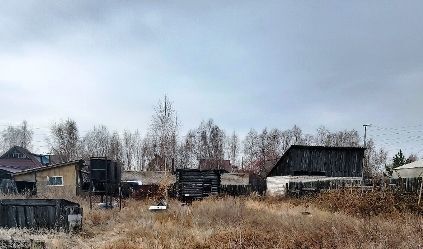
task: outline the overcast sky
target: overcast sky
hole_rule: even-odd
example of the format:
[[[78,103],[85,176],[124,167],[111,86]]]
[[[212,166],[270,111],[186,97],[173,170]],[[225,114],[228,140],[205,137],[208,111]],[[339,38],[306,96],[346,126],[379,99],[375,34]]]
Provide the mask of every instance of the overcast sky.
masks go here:
[[[423,154],[423,97],[423,1],[182,1],[57,1],[12,1],[2,1],[0,9],[0,125],[16,124],[26,119],[36,131],[36,140],[41,144],[50,124],[70,117],[76,120],[83,132],[98,124],[104,124],[112,130],[137,129],[144,133],[147,129],[154,106],[166,93],[173,102],[182,123],[181,133],[198,126],[201,120],[211,118],[228,132],[237,131],[244,135],[251,127],[259,130],[265,127],[287,129],[296,124],[309,134],[322,124],[333,130],[354,129],[362,131],[362,123],[372,123],[369,135],[391,149],[402,148],[408,151]]]

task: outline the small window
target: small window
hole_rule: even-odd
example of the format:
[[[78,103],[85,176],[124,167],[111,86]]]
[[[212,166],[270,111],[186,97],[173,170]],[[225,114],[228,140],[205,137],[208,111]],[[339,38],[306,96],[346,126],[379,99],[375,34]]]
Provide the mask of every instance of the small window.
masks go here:
[[[18,158],[19,159],[26,158],[24,154],[16,152],[15,151],[12,155],[12,158]]]
[[[53,177],[48,177],[48,181],[47,185],[52,186],[63,186],[63,177],[61,176],[51,176]]]

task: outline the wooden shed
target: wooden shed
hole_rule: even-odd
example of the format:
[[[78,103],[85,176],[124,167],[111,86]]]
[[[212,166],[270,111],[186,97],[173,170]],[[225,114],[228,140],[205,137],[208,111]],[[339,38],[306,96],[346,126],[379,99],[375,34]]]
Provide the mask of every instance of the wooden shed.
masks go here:
[[[365,148],[357,147],[336,147],[314,146],[293,145],[286,151],[267,176],[288,176],[286,175],[297,176],[305,175],[312,176],[341,177],[361,177],[362,173]]]
[[[312,146],[292,145],[285,153],[274,166],[267,175],[267,190],[269,195],[284,195],[295,188],[295,191],[302,191],[303,186],[307,186],[307,189],[318,191],[322,186],[334,186],[330,183],[339,183],[343,185],[355,183],[362,180],[362,174],[365,148],[357,147],[336,147]]]
[[[77,195],[82,193],[82,169],[84,165],[83,159],[78,161],[74,161],[31,169],[18,172],[14,174],[14,180],[18,186],[33,186],[37,195],[61,194],[72,195]]]
[[[212,195],[216,195],[220,193],[220,189],[221,173],[219,170],[208,170],[186,169],[180,169],[176,171],[176,182],[175,187],[177,197],[181,200],[186,200],[201,199]]]

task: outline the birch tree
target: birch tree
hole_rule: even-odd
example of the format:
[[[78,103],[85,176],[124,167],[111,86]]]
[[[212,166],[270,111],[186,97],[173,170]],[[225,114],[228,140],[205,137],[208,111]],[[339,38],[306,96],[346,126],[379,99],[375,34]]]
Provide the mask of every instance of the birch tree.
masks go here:
[[[74,120],[69,119],[64,122],[53,124],[51,128],[51,135],[49,141],[51,152],[59,157],[61,161],[68,161],[77,159],[79,155],[78,147],[79,143],[79,133],[77,125]]]
[[[122,143],[118,132],[114,131],[109,140],[109,151],[108,156],[112,159],[119,162],[122,162]]]
[[[185,137],[185,138],[180,145],[178,149],[179,153],[179,159],[178,166],[181,168],[194,168],[196,167],[198,162],[197,158],[196,143],[196,131],[192,130],[190,130]]]
[[[163,170],[165,169],[170,170],[171,161],[175,159],[176,155],[176,151],[178,131],[177,115],[172,102],[164,95],[164,99],[160,100],[154,108],[154,112],[151,123],[149,129],[148,136],[153,146],[154,154],[159,156],[165,160],[166,165],[160,165],[158,170]]]
[[[14,146],[18,146],[22,147],[26,149],[31,149],[32,145],[33,135],[34,131],[30,129],[26,120],[25,120],[18,126],[8,126],[2,133],[2,140],[3,150],[7,150],[12,147]]]
[[[101,125],[99,126],[94,126],[94,128],[86,133],[82,140],[82,144],[83,154],[85,158],[92,157],[108,157],[110,150],[110,133],[105,125]]]
[[[230,135],[227,139],[227,158],[229,158],[231,162],[232,165],[238,166],[239,164],[239,160],[240,144],[239,137],[236,133],[235,131],[234,131],[231,136]]]
[[[122,159],[124,166],[126,170],[135,170],[134,160],[134,156],[136,152],[136,143],[134,134],[132,133],[128,130],[124,130],[122,140]]]
[[[376,176],[382,173],[385,168],[387,161],[387,151],[386,151],[382,148],[377,148],[373,139],[369,139],[366,143],[365,159],[364,164],[363,172],[365,177],[371,177]]]
[[[243,162],[245,165],[244,169],[249,170],[254,170],[253,167],[254,163],[258,160],[260,154],[259,145],[259,137],[257,131],[253,129],[250,129],[243,142],[243,146],[244,162]]]
[[[225,151],[225,140],[226,136],[224,131],[217,125],[216,125],[212,119],[210,119],[206,122],[203,120],[197,130],[197,159],[209,159],[220,160],[224,159]]]

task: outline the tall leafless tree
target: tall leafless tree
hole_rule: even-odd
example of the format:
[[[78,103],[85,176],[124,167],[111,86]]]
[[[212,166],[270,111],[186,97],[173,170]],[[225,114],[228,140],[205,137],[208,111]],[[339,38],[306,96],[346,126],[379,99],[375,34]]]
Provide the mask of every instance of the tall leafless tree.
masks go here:
[[[143,169],[143,162],[144,164],[143,157],[143,150],[142,148],[143,144],[143,140],[139,131],[137,130],[133,133],[134,147],[134,162],[135,170],[140,171],[144,170]]]
[[[333,132],[329,131],[326,127],[322,126],[317,129],[317,133],[315,137],[315,144],[317,145],[326,146],[349,147],[354,147],[359,146],[360,142],[360,137],[357,131],[355,130],[348,130]]]
[[[365,159],[364,164],[363,172],[365,177],[372,177],[380,175],[385,169],[385,168],[387,161],[387,152],[382,148],[377,148],[375,143],[373,139],[369,139],[366,143]]]
[[[196,140],[197,146],[197,159],[207,159],[220,160],[224,159],[224,154],[225,156],[224,150],[225,140],[226,136],[224,131],[217,125],[216,125],[212,119],[210,119],[206,122],[203,120],[197,130]]]
[[[164,99],[160,100],[154,108],[154,112],[148,133],[149,140],[150,140],[153,146],[155,155],[157,155],[165,161],[165,165],[159,165],[160,169],[158,170],[170,170],[170,166],[172,161],[176,160],[176,151],[178,132],[178,128],[177,115],[172,102],[164,95]]]
[[[259,136],[256,130],[252,129],[250,129],[243,142],[243,156],[244,154],[243,164],[241,168],[247,170],[257,170],[253,168],[255,163],[259,158],[260,154],[259,143]]]
[[[100,125],[101,126],[96,126],[91,130],[83,137],[82,141],[83,157],[89,157],[93,156],[98,157],[108,157],[110,150],[110,141],[111,137],[109,132],[106,126]]]
[[[147,163],[154,159],[154,150],[153,145],[151,141],[148,137],[145,137],[141,142],[141,169],[142,171],[146,170]]]
[[[135,136],[131,131],[127,130],[126,129],[123,133],[122,142],[122,157],[124,166],[126,170],[136,170],[135,162],[134,158],[136,151],[136,141]]]
[[[119,133],[115,131],[111,136],[109,140],[109,151],[108,156],[112,159],[119,162],[122,162],[122,142],[120,138]]]
[[[196,167],[198,163],[197,159],[196,144],[196,131],[190,129],[178,149],[178,155],[179,153],[178,159],[179,159],[178,163],[178,167],[181,168],[194,168]]]
[[[240,144],[239,137],[235,131],[234,131],[231,136],[230,135],[227,139],[227,149],[226,147],[227,153],[227,158],[229,158],[231,162],[231,164],[238,167],[239,165],[239,160]]]
[[[59,157],[63,161],[67,161],[77,159],[78,156],[79,134],[77,125],[75,121],[71,119],[66,120],[66,121],[52,125],[51,130],[51,134],[49,142],[51,148],[51,152]]]
[[[3,150],[6,150],[14,146],[19,146],[27,149],[31,149],[32,145],[33,136],[34,132],[30,129],[26,120],[24,120],[21,125],[17,126],[8,126],[2,133],[2,140]]]

